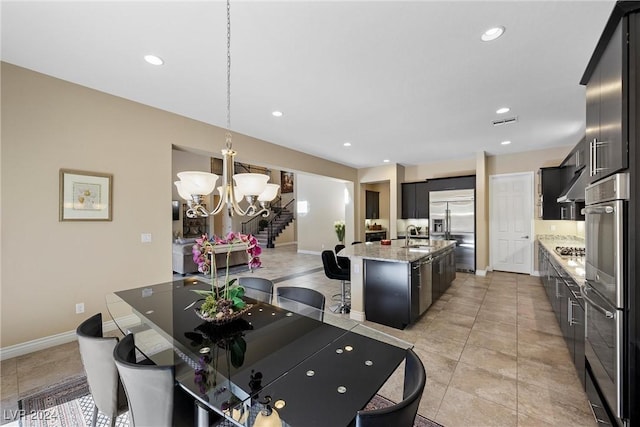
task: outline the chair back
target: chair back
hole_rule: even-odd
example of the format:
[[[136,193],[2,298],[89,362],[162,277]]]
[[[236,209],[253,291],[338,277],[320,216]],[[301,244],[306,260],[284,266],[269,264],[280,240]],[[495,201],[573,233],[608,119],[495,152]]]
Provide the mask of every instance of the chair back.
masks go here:
[[[173,426],[174,391],[174,366],[145,365],[136,363],[134,335],[129,333],[114,348],[112,355],[124,386],[129,403],[131,425],[136,426]]]
[[[350,280],[350,275],[348,271],[341,269],[337,263],[335,255],[333,251],[329,250],[324,250],[321,254],[324,270],[326,276],[331,279],[342,280]]]
[[[426,372],[422,363],[419,358],[413,350],[408,349],[405,364],[403,401],[387,407],[374,410],[364,411],[357,411],[355,427],[376,427],[399,426],[413,426],[422,394],[426,384]]]
[[[247,290],[247,295],[252,297],[250,290],[252,289],[260,291],[268,294],[268,299],[266,295],[253,295],[257,300],[268,303],[271,303],[273,292],[273,282],[269,279],[257,277],[241,277],[238,279],[238,283]]]
[[[294,287],[286,287],[282,286],[277,288],[278,304],[283,307],[287,307],[287,301],[280,300],[282,298],[293,301],[315,308],[316,310],[309,316],[321,321],[323,320],[325,301],[325,297],[319,292],[310,288]]]
[[[345,245],[341,244],[337,244],[334,249],[334,250],[336,257],[338,266],[342,269],[350,272],[350,259],[347,257],[342,256],[338,256],[338,254],[341,250],[345,248]]]
[[[117,369],[113,359],[113,351],[118,341],[118,337],[103,337],[102,322],[102,314],[98,313],[81,323],[77,328],[76,333],[78,340],[80,353],[91,395],[98,410],[114,420],[118,413],[118,409],[126,408],[126,398],[120,382]]]

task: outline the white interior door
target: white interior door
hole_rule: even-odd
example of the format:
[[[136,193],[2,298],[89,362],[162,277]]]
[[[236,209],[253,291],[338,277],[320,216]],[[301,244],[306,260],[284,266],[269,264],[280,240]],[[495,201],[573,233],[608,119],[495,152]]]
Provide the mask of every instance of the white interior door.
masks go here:
[[[520,174],[490,175],[490,247],[491,265],[494,270],[531,274],[532,270],[533,236],[533,225],[532,221],[533,213],[533,173],[521,173]]]

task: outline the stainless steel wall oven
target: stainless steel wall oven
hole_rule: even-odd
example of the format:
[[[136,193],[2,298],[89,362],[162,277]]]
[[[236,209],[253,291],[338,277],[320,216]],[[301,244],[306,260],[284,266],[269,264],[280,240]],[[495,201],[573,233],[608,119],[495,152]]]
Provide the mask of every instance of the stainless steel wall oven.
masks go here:
[[[585,285],[582,290],[586,310],[585,332],[586,336],[585,353],[590,369],[589,373],[618,424],[622,425],[622,420],[625,416],[625,329],[625,262],[628,206],[629,194],[629,175],[624,173],[614,175],[590,185],[585,191],[585,242],[586,252],[585,275]]]

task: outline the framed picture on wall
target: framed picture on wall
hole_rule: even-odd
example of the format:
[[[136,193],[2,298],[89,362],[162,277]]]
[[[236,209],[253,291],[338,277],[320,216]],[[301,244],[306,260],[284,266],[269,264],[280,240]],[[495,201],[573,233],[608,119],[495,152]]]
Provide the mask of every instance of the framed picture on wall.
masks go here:
[[[59,176],[59,221],[112,221],[112,185],[113,175],[109,174],[66,169],[60,169]]]
[[[281,171],[281,193],[292,193],[294,188],[294,174],[291,172]]]

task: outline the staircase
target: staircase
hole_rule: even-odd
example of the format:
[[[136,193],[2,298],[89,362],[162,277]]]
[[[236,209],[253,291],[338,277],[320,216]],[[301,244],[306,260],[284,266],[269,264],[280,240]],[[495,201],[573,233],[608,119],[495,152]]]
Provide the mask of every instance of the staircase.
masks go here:
[[[279,209],[279,213],[276,213],[269,222],[269,225],[262,230],[258,232],[255,236],[259,242],[261,247],[273,248],[275,240],[289,224],[293,222],[294,218],[294,214],[287,208],[286,207]]]

